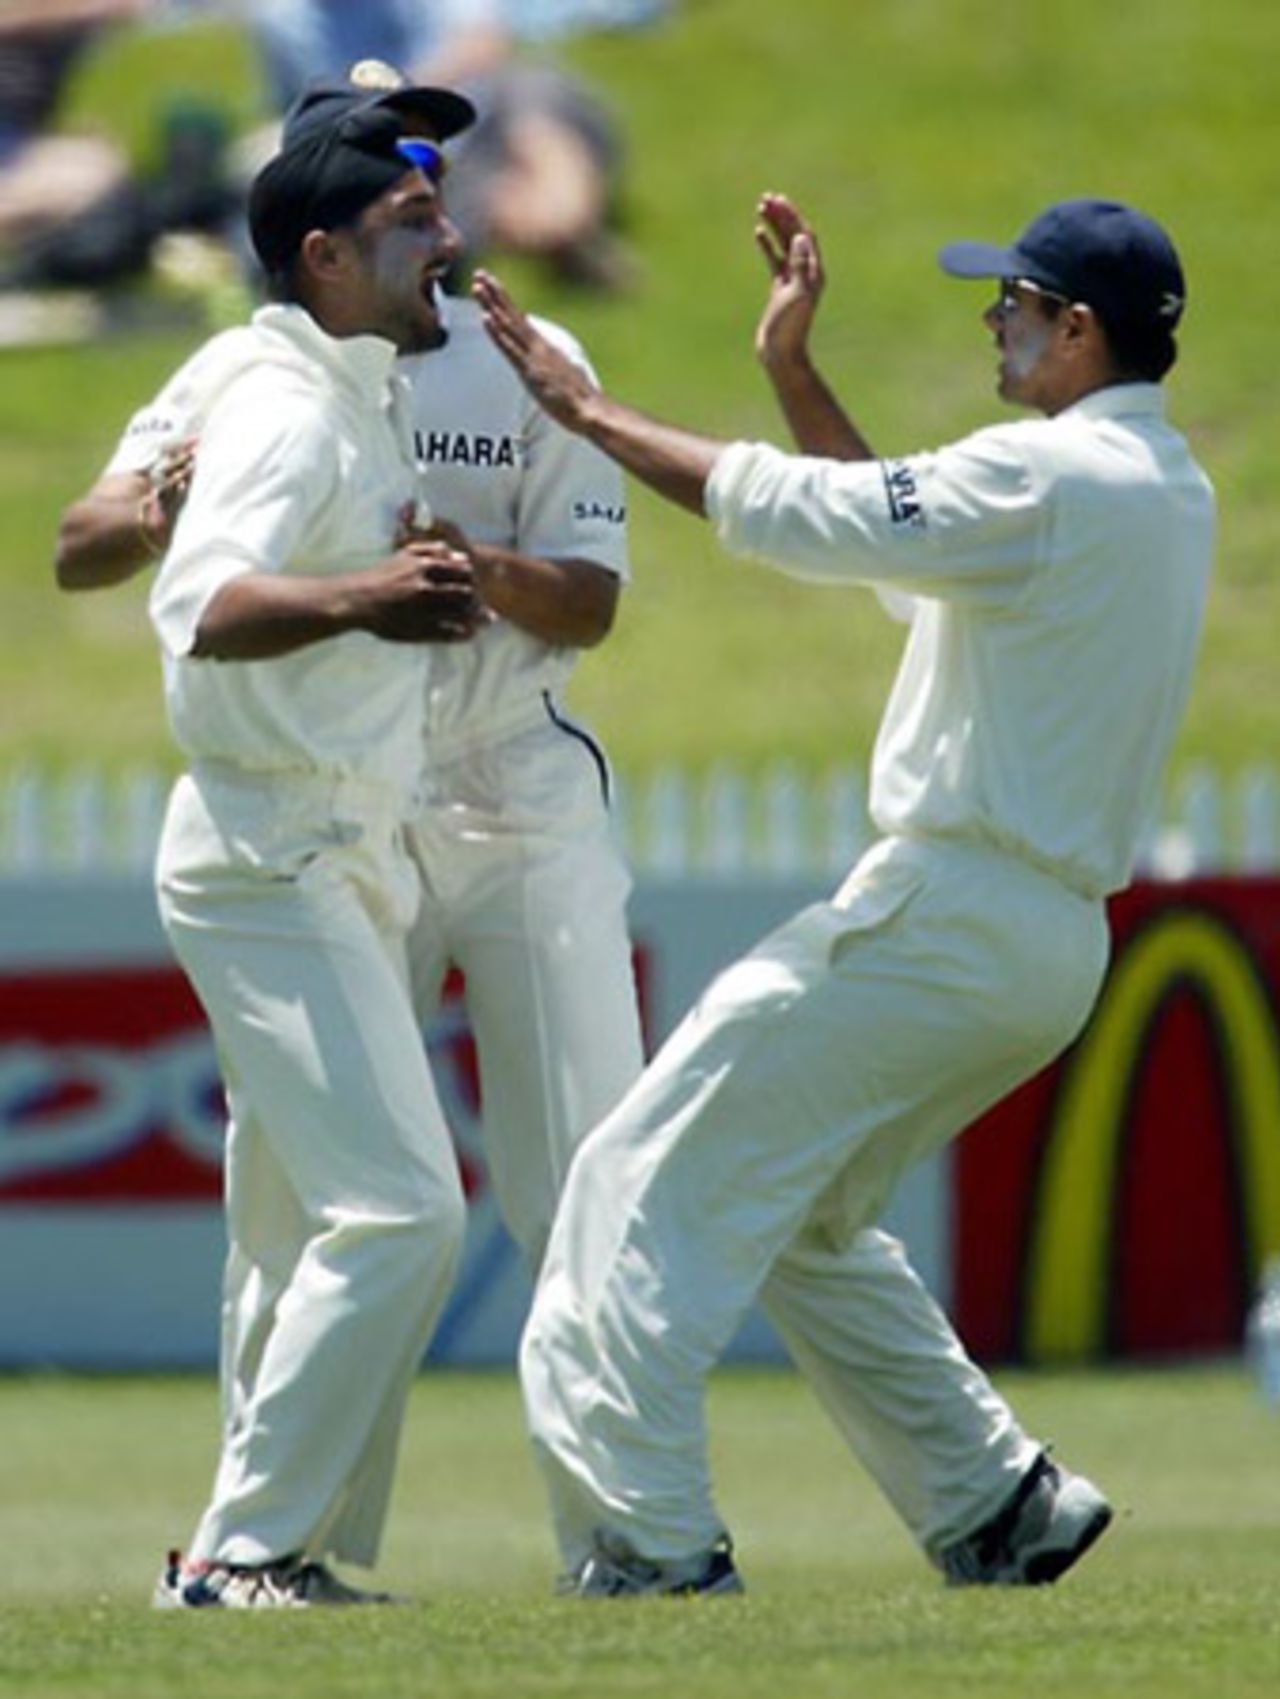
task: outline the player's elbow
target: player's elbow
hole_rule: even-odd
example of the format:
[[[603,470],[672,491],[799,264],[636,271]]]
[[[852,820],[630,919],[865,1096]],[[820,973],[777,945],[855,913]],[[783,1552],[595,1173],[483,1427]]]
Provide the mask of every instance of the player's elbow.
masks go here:
[[[583,650],[594,648],[608,637],[613,628],[617,604],[615,599],[608,604],[581,610],[577,620],[571,646]]]
[[[584,650],[596,647],[608,637],[613,628],[620,597],[620,582],[616,575],[591,563],[574,563],[570,569],[573,576],[573,592],[565,608],[566,629],[563,640],[571,647]]]
[[[55,582],[62,591],[74,591],[93,587],[97,580],[92,570],[92,557],[86,546],[83,504],[77,503],[67,508],[62,517],[55,542],[54,563]]]
[[[53,566],[56,584],[61,590],[73,592],[105,587],[121,582],[146,564],[147,557],[141,548],[125,550],[118,546],[104,547],[103,530],[97,510],[91,501],[80,501],[70,505],[62,516],[55,543]]]

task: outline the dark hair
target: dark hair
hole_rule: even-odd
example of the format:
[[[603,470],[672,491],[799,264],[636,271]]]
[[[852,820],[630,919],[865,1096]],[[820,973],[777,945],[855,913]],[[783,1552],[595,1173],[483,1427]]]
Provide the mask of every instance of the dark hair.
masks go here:
[[[1117,319],[1110,321],[1099,317],[1114,361],[1120,372],[1137,380],[1159,382],[1175,364],[1178,356],[1177,340],[1172,331],[1162,325],[1138,324]]]
[[[303,252],[301,245],[271,267],[262,271],[263,287],[266,297],[272,302],[281,304],[306,305]],[[354,230],[360,214],[356,219],[340,224],[315,227],[330,230]]]
[[[1176,336],[1164,326],[1140,323],[1113,318],[1109,321],[1096,307],[1090,307],[1104,334],[1117,375],[1135,381],[1159,382],[1175,364],[1178,353]],[[1051,295],[1038,297],[1038,305],[1046,318],[1055,319],[1069,302]]]
[[[301,304],[301,295],[298,272],[300,255],[296,253],[286,261],[263,273],[263,288],[268,301],[283,304]]]

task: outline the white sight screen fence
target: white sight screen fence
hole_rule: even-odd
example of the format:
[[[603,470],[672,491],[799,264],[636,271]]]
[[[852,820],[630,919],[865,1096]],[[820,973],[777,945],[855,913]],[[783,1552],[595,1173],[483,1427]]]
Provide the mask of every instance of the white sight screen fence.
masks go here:
[[[712,875],[834,876],[850,865],[871,836],[862,769],[849,767],[814,773],[781,763],[750,775],[727,765],[693,773],[672,766],[615,781],[615,811],[622,843],[636,872]],[[109,777],[90,769],[53,776],[31,767],[0,776],[0,874],[139,872],[151,866],[170,777],[152,769]],[[1280,864],[1280,766],[1255,764],[1227,776],[1197,765],[1177,774],[1147,836],[1140,871],[1155,877],[1180,878],[1194,873],[1274,871]]]

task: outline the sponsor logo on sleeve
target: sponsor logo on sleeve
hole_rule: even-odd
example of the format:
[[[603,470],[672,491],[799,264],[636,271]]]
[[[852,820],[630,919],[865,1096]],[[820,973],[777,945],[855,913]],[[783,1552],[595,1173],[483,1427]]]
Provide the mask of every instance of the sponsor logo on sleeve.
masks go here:
[[[151,440],[178,435],[180,430],[180,422],[174,414],[158,411],[149,411],[135,416],[126,428],[125,437],[129,442]]]
[[[623,526],[626,520],[626,505],[605,502],[597,499],[573,501],[572,512],[574,520],[580,523],[590,523],[597,522],[615,526]]]
[[[896,526],[907,526],[923,531],[926,523],[914,472],[908,460],[882,460],[881,465],[891,523]]]

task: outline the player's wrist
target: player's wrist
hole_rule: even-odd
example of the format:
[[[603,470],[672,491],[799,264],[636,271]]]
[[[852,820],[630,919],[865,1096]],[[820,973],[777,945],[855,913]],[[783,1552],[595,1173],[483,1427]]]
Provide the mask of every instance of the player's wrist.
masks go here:
[[[619,405],[603,392],[594,388],[587,388],[575,400],[572,418],[566,421],[567,428],[594,441],[598,432],[608,429],[611,420],[620,410]]]
[[[807,343],[772,344],[766,341],[761,343],[758,352],[760,363],[765,372],[775,384],[793,386],[812,382],[815,375],[815,369]]]
[[[145,552],[153,561],[162,559],[166,551],[168,542],[167,527],[163,520],[163,514],[158,524],[155,513],[156,505],[151,495],[147,494],[140,498],[136,506],[134,517],[134,530]]]
[[[335,636],[350,631],[360,631],[380,636],[380,625],[385,613],[386,601],[377,572],[360,573],[336,575],[326,581],[317,602],[316,615],[328,625]]]

